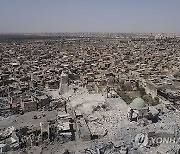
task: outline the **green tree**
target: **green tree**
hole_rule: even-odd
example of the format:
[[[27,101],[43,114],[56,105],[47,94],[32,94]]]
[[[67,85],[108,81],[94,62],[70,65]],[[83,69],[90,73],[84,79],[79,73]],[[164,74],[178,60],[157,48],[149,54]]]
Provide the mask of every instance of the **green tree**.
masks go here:
[[[158,97],[155,97],[153,101],[153,104],[152,105],[154,106],[159,104],[160,102]]]
[[[146,96],[145,87],[144,89],[141,85],[141,87],[138,88],[140,89],[138,89],[140,93],[140,94],[142,98],[145,94]]]
[[[150,105],[154,104],[153,103],[153,99],[151,95],[150,94],[146,95],[148,94],[144,95],[142,96],[144,97],[142,97],[144,101],[148,103]]]

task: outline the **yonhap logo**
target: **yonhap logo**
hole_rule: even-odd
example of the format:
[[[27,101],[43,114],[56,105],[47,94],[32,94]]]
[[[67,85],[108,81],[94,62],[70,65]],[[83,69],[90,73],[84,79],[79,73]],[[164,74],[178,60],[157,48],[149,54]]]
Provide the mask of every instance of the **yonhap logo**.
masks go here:
[[[173,134],[161,133],[140,133],[142,134],[137,134],[135,137],[135,141],[134,139],[135,145],[136,145],[140,147],[144,147],[149,145],[153,146],[153,145],[155,146],[163,143],[164,144],[168,144],[172,143],[176,144],[180,144],[180,138],[178,137],[174,137],[174,135]]]
[[[177,138],[177,139],[174,137],[150,137],[149,139],[149,143],[156,144],[167,143],[165,144],[172,143],[180,144],[180,138]]]

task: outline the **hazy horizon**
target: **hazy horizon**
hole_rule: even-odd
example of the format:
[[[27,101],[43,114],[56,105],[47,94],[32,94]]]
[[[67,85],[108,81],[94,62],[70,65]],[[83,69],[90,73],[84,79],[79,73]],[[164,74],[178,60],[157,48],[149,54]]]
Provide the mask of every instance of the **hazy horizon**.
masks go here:
[[[25,0],[0,0],[0,18],[1,22],[0,27],[0,33],[180,33],[180,22],[179,18],[180,12],[180,0],[174,0],[170,1],[168,0],[153,0],[149,1],[141,0],[84,0],[52,0],[54,1],[46,0],[33,0],[29,1]]]

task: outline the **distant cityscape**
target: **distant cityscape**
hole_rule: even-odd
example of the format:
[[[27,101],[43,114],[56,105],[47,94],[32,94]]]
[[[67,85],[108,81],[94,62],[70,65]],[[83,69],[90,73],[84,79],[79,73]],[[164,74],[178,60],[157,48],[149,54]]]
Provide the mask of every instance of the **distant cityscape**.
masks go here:
[[[0,153],[17,154],[130,154],[178,154],[180,151],[180,143],[176,142],[180,137],[180,45],[180,34],[170,33],[66,33],[13,33],[5,34],[0,34],[0,148]],[[152,142],[153,137],[156,142]]]

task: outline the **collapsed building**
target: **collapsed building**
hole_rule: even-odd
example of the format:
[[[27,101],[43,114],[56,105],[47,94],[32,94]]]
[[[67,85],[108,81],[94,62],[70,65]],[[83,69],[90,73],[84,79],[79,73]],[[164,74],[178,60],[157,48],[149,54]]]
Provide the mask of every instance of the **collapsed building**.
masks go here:
[[[178,77],[179,37],[174,37],[173,39],[143,34],[122,35],[118,34],[89,34],[88,37],[83,34],[74,34],[66,38],[64,33],[62,37],[51,40],[34,40],[7,42],[0,43],[0,49],[4,52],[0,56],[0,124],[1,128],[0,137],[0,152],[5,152],[14,150],[21,151],[29,149],[33,147],[41,147],[41,153],[57,153],[56,149],[67,153],[81,151],[78,153],[135,153],[166,152],[173,149],[173,146],[166,148],[161,144],[156,145],[147,142],[147,138],[156,137],[160,136],[178,137],[179,131],[179,127],[174,128],[179,122],[179,117],[178,113],[179,105],[179,84]],[[152,96],[152,98],[158,97],[161,104],[152,105],[144,100],[138,88],[139,85],[143,87],[146,93]],[[171,84],[171,88],[160,88]],[[173,106],[164,105],[166,101]],[[177,144],[173,150],[179,150]],[[128,96],[128,101],[125,100],[126,96]]]

